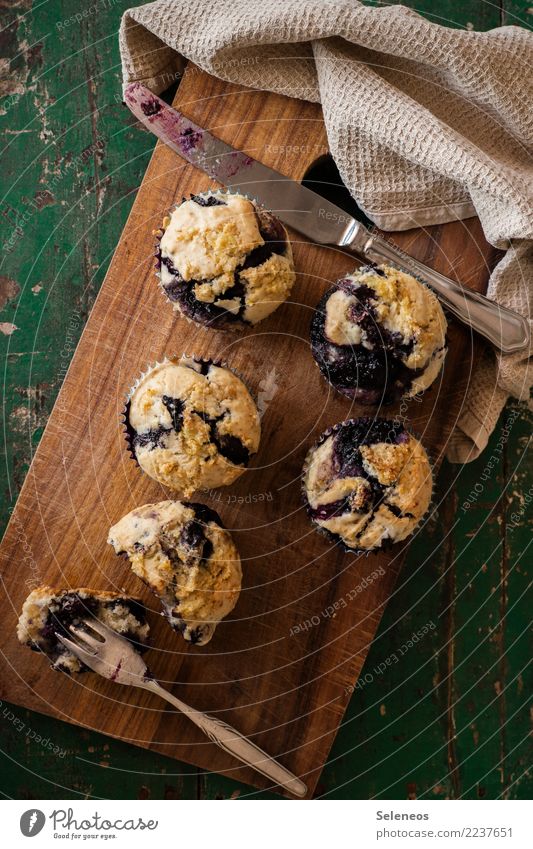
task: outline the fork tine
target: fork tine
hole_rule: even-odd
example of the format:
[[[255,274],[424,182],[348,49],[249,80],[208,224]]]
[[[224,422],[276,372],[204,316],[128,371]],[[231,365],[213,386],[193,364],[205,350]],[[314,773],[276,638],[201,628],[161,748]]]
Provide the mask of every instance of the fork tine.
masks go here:
[[[114,642],[115,645],[121,643],[126,645],[131,648],[133,643],[123,635],[122,635],[97,619],[96,618],[83,620],[84,624],[92,629],[102,637],[103,641],[95,641],[95,645],[102,647],[106,643]]]
[[[68,639],[56,632],[57,639],[71,652],[81,661],[92,668],[96,658],[95,654],[86,650],[73,641]]]
[[[97,652],[99,648],[103,645],[102,641],[93,636],[89,633],[70,624],[69,629],[70,633],[74,634],[82,645],[82,647],[88,647]]]
[[[120,635],[104,624],[99,620],[95,618],[90,618],[83,620],[84,624],[92,629],[101,636],[105,638],[111,638],[116,637],[120,638]]]

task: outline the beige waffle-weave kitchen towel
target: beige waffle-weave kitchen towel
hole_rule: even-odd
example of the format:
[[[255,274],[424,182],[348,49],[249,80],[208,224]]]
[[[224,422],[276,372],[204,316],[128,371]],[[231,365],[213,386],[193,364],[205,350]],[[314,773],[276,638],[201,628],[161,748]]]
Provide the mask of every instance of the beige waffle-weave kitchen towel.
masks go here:
[[[533,190],[532,186],[533,96],[533,35],[519,26],[506,26],[487,32],[464,31],[436,25],[403,6],[367,7],[354,0],[160,0],[125,12],[119,36],[124,84],[140,80],[157,94],[167,88],[183,67],[183,57],[227,81],[322,103],[330,147],[343,179],[360,206],[379,227],[389,231],[479,215],[488,241],[508,251],[491,276],[488,293],[494,300],[530,316],[533,291]],[[448,458],[459,463],[473,459],[483,450],[508,395],[530,402],[533,362],[527,354],[501,356],[488,349],[476,364],[469,393],[448,448]]]

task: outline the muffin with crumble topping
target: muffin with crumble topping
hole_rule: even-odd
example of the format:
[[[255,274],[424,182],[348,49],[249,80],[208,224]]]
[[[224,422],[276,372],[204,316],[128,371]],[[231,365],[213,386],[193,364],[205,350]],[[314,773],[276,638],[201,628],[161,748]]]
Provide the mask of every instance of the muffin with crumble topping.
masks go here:
[[[338,391],[359,403],[371,405],[392,403],[402,397],[411,397],[427,389],[438,376],[446,354],[446,319],[437,297],[414,277],[390,266],[365,266],[341,279],[321,298],[313,318],[311,332],[311,345],[314,358],[326,380]]]
[[[429,507],[432,491],[432,472],[426,452],[419,441],[395,420],[362,418],[344,421],[325,432],[306,458],[303,476],[303,488],[307,510],[312,522],[333,541],[356,553],[368,552],[405,539],[414,531]]]
[[[240,558],[230,533],[223,526],[218,514],[203,504],[173,501],[164,501],[134,509],[110,529],[108,541],[118,554],[125,554],[130,560],[132,571],[143,580],[161,601],[164,614],[172,628],[181,634],[186,641],[202,646],[211,639],[219,621],[231,612],[239,597],[242,576]]]
[[[189,497],[195,490],[206,490],[230,484],[243,473],[260,445],[260,422],[257,407],[243,381],[229,369],[217,363],[183,355],[179,358],[170,358],[157,364],[139,378],[130,392],[124,414],[127,440],[133,455],[142,470],[154,479],[185,497]]]
[[[281,222],[273,215],[242,195],[218,191],[192,196],[178,204],[164,220],[158,238],[156,253],[158,273],[162,290],[178,312],[198,324],[220,329],[241,330],[256,324],[268,316],[288,297],[295,279],[292,252],[287,232]]]

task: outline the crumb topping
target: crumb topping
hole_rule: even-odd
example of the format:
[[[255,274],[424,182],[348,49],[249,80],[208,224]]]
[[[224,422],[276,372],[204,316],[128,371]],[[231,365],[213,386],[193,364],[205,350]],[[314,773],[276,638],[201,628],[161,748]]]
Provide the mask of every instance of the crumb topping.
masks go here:
[[[243,472],[250,458],[258,450],[260,435],[260,423],[257,408],[243,382],[228,369],[211,363],[206,363],[204,369],[190,358],[183,357],[179,360],[169,360],[156,366],[140,379],[131,394],[127,415],[133,450],[142,469],[152,477],[187,497],[196,489],[207,489],[231,483]]]
[[[231,612],[238,599],[242,577],[240,559],[231,535],[221,525],[218,515],[204,505],[174,501],[164,501],[137,508],[125,516],[110,529],[108,540],[118,554],[127,553],[133,572],[140,577],[161,600],[164,612],[172,627],[188,641],[202,646],[210,640],[219,621]]]
[[[430,289],[411,276],[389,265],[364,267],[342,278],[320,301],[312,321],[311,338],[313,356],[326,379],[338,390],[349,397],[366,404],[390,403],[402,397],[410,397],[428,388],[438,375],[445,357],[446,320],[438,299]]]
[[[260,233],[254,207],[250,201],[239,195],[224,194],[225,204],[206,206],[200,205],[191,199],[179,204],[170,214],[170,221],[161,239],[161,251],[170,259],[185,281],[194,279],[213,278],[232,272],[242,263],[249,252],[264,243]]]
[[[164,221],[157,250],[158,272],[163,290],[179,312],[197,323],[227,329],[239,329],[259,322],[272,312],[287,298],[295,279],[292,251],[286,230],[278,219],[241,195],[222,192],[215,192],[191,197],[178,205]]]
[[[368,551],[379,547],[386,543],[401,541],[413,532],[428,508],[432,490],[432,473],[426,453],[418,440],[393,422],[360,419],[341,423],[328,434],[309,452],[304,469],[303,484],[310,516],[318,526],[328,532],[333,539],[356,551]]]

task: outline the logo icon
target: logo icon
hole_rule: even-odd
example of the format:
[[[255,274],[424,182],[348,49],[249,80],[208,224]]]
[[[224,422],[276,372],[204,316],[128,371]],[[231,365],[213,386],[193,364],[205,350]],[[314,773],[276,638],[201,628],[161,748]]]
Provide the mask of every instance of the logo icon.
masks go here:
[[[27,837],[32,837],[40,833],[45,824],[46,820],[45,814],[40,809],[30,809],[23,813],[20,819],[20,829],[23,835]]]

